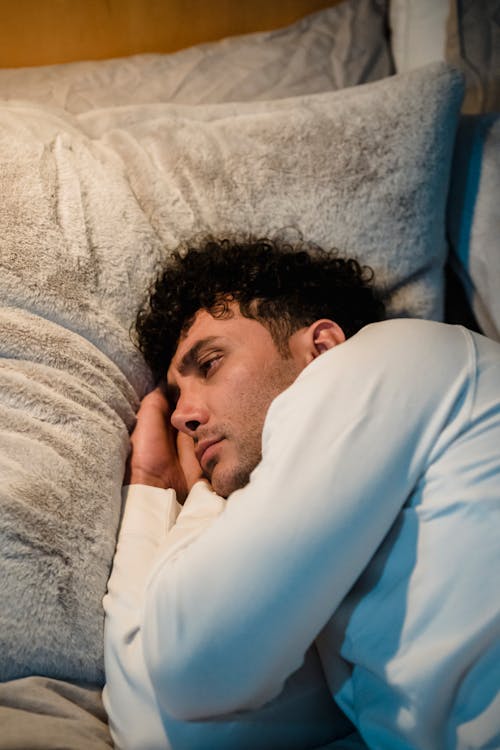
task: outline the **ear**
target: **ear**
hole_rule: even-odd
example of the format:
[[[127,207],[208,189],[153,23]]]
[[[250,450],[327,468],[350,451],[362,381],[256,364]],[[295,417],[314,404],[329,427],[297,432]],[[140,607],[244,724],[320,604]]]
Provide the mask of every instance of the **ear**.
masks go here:
[[[310,330],[314,349],[313,356],[315,357],[322,353],[331,349],[335,346],[342,343],[346,340],[345,334],[339,325],[335,321],[325,319],[317,321],[310,326]]]
[[[305,327],[295,332],[289,340],[289,347],[293,357],[298,364],[303,368],[319,355],[324,352],[345,341],[345,336],[343,331],[338,324],[331,320],[327,319],[322,319],[315,322],[308,327]]]

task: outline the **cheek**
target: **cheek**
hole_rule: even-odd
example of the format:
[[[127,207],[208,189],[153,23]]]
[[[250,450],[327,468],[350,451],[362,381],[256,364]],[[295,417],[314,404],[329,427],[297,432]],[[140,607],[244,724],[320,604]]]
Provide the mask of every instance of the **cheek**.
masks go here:
[[[246,443],[255,442],[260,445],[262,427],[269,407],[272,401],[291,381],[290,375],[281,371],[278,367],[266,366],[267,362],[261,362],[259,368],[253,362],[253,367],[249,368],[243,366],[233,369],[229,375],[220,378],[214,387],[211,400],[215,409],[213,413],[216,418],[226,424],[237,441]]]
[[[247,443],[254,442],[260,446],[262,429],[269,406],[275,394],[271,394],[265,387],[265,383],[255,380],[247,383],[247,388],[240,388],[231,405],[233,416],[233,422]]]
[[[215,411],[212,412],[215,422],[219,425],[230,440],[229,446],[232,456],[234,451],[239,453],[243,448],[256,441],[260,444],[260,437],[262,425],[266,410],[262,402],[262,395],[261,390],[252,379],[227,379],[221,387],[216,399]]]
[[[247,408],[247,402],[254,398],[256,387],[256,378],[250,375],[244,367],[232,368],[231,373],[222,375],[213,386],[210,398],[213,406],[228,417],[234,417]]]

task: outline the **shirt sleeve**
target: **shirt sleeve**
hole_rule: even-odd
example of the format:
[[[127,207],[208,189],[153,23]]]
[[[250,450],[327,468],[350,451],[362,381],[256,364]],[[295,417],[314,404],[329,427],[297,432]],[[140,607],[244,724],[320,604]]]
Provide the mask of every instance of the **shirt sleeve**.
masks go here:
[[[186,547],[166,549],[149,579],[142,623],[146,663],[161,709],[180,719],[200,719],[258,707],[278,694],[288,676],[299,668],[307,650],[372,557],[419,478],[435,439],[447,421],[462,410],[469,363],[461,330],[415,323],[409,329],[403,320],[368,327],[351,340],[318,357],[271,406],[263,431],[263,458],[246,487],[229,496],[226,509],[196,542]],[[422,370],[427,383],[422,388]]]
[[[194,486],[182,508],[177,501],[174,491],[141,485],[131,485],[123,489],[123,516],[112,570],[103,604],[105,612],[105,659],[106,683],[103,693],[103,701],[108,714],[111,733],[117,747],[159,750],[158,739],[164,737],[164,747],[170,747],[159,714],[154,691],[144,660],[140,628],[143,615],[146,582],[158,558],[170,547],[175,551],[191,543],[222,510],[224,501],[213,493],[205,482],[199,482]]]

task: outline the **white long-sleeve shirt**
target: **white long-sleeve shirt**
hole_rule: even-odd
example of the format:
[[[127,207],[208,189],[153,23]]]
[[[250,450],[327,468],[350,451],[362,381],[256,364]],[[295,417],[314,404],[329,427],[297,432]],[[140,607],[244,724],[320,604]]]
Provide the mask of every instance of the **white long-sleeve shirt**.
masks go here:
[[[153,567],[177,554],[197,537],[223,510],[225,502],[210,489],[208,483],[201,481],[195,485],[182,507],[177,503],[174,491],[139,485],[124,488],[124,513],[105,604],[106,614],[106,665],[107,683],[103,695],[114,742],[118,748],[145,750],[161,750],[165,748],[192,750],[281,750],[314,748],[350,733],[351,725],[332,701],[315,647],[308,651],[304,666],[288,680],[281,695],[261,709],[204,721],[179,721],[159,709],[144,657],[141,626],[147,582]],[[335,744],[335,750],[365,748],[364,744],[352,734],[346,744]]]
[[[352,339],[317,358],[271,406],[263,431],[263,458],[247,485],[224,502],[200,483],[173,524],[177,510],[172,492],[150,489],[127,506],[107,597],[105,643],[107,682],[104,696],[115,738],[122,747],[227,747],[207,740],[217,718],[232,716],[241,731],[241,718],[280,695],[288,677],[297,672],[314,642],[332,695],[356,726],[370,748],[441,750],[500,747],[500,619],[498,590],[500,486],[500,346],[463,329],[421,321],[391,321],[366,327]],[[178,727],[199,729],[198,744],[176,744]],[[131,738],[133,727],[155,726],[147,742]],[[309,682],[319,684],[319,668]],[[172,529],[165,535],[166,518]]]

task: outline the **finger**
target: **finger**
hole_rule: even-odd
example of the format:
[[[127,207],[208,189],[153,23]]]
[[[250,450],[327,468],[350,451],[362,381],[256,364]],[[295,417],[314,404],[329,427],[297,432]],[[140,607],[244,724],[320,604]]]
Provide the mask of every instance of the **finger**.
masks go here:
[[[188,484],[189,489],[190,487],[203,476],[203,471],[196,457],[193,439],[189,436],[183,433],[178,433],[177,438],[177,450],[180,463]]]
[[[184,433],[178,431],[177,436],[177,451],[181,462],[194,460],[197,462],[196,456],[195,455],[194,442],[192,438]]]
[[[161,387],[159,386],[142,398],[140,409],[141,408],[147,408],[151,407],[161,411],[162,414],[166,415],[170,415],[170,406],[167,398]]]

